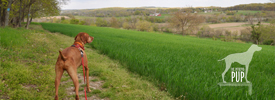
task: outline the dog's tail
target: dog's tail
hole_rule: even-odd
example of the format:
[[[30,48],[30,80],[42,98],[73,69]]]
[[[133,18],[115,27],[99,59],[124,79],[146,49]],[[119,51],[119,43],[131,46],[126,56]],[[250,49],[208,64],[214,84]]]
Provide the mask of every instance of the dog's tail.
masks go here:
[[[67,57],[64,56],[60,50],[59,51],[60,55],[62,60],[65,61],[66,61]]]
[[[226,59],[224,58],[217,61],[222,61]]]

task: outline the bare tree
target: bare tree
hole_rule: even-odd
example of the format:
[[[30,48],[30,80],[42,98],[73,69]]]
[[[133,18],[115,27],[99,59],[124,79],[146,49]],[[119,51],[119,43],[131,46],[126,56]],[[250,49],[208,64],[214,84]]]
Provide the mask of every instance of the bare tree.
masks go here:
[[[186,31],[194,29],[198,27],[198,25],[202,23],[203,21],[204,23],[204,18],[195,14],[180,12],[175,12],[177,13],[173,14],[173,18],[172,16],[170,20],[170,25],[175,27],[179,30],[181,30],[181,34],[184,35],[185,35]]]
[[[255,16],[257,20],[257,22],[260,22],[261,23],[263,19],[263,14],[261,13],[256,13]]]
[[[2,0],[0,0],[0,6],[1,4],[0,11],[0,26],[2,26],[2,16],[1,18],[2,14],[1,16],[2,12],[3,4]]]
[[[25,27],[27,30],[29,25],[30,24],[30,20],[28,19],[30,19],[31,7],[34,2],[35,4],[35,0],[30,0],[28,4],[28,10],[27,19],[27,23]]]
[[[9,0],[8,5],[8,6],[5,18],[5,27],[8,26],[9,20],[9,14],[10,16],[9,12],[10,14],[11,5],[13,1],[14,0]]]
[[[20,2],[19,13],[17,25],[20,27],[21,27],[21,19],[22,7],[22,0],[20,0]]]
[[[245,17],[245,18],[248,22],[249,24],[253,25],[253,15],[250,14]]]

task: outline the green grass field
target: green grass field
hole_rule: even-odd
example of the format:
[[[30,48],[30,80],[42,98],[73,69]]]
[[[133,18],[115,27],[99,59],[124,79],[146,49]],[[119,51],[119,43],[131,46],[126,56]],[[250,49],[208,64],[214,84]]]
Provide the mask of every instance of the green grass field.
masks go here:
[[[225,68],[225,61],[219,62],[217,60],[221,59],[232,53],[237,53],[244,52],[253,44],[248,44],[229,42],[216,41],[209,39],[200,39],[193,37],[165,34],[143,32],[128,30],[123,30],[110,28],[75,25],[58,24],[48,23],[41,23],[44,29],[54,32],[59,32],[70,36],[74,36],[80,32],[86,32],[95,37],[94,42],[91,44],[93,48],[98,49],[102,54],[106,54],[113,59],[119,60],[123,64],[127,65],[129,70],[135,73],[158,80],[158,83],[165,83],[165,87],[167,87],[167,91],[176,97],[180,97],[181,96],[187,99],[193,99],[197,100],[202,99],[267,99],[269,100],[275,98],[274,94],[275,92],[275,75],[274,77],[275,70],[274,65],[275,67],[274,55],[275,47],[260,45],[263,49],[260,51],[255,53],[249,67],[248,79],[253,85],[253,93],[250,97],[248,94],[248,87],[220,87],[216,84],[223,81],[221,75]],[[225,80],[228,82],[232,81],[231,80],[230,70],[226,73]],[[244,67],[244,66],[234,62],[233,68],[240,67]]]

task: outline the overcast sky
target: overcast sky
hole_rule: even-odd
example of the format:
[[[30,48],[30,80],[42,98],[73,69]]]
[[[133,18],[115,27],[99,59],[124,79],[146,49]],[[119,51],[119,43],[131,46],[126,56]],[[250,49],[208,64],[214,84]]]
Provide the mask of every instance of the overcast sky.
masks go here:
[[[196,7],[203,7],[212,6],[227,7],[236,5],[240,4],[259,3],[266,3],[271,1],[269,0],[70,0],[67,5],[62,5],[61,9],[90,9],[97,8],[116,7],[142,7],[146,6],[165,7],[191,7],[189,6]]]

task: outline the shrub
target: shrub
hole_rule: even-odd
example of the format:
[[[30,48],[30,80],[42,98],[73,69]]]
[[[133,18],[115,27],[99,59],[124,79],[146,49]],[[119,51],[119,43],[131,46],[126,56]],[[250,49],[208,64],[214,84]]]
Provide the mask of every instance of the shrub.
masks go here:
[[[129,30],[131,28],[129,24],[127,23],[129,22],[124,22],[123,25],[123,29],[125,29]]]
[[[70,24],[78,24],[79,22],[79,20],[77,19],[71,19],[70,22]]]
[[[159,28],[158,25],[154,25],[156,24],[152,25],[153,31],[157,32],[158,30],[159,32]]]
[[[52,23],[57,23],[57,18],[54,17],[52,20]]]
[[[209,27],[209,26],[206,25],[204,26],[198,31],[197,36],[202,37],[213,37],[214,35],[214,30]]]
[[[264,41],[263,42],[263,44],[270,45],[272,43],[274,43],[270,41],[275,39],[275,26],[274,22],[270,22],[272,23],[269,25],[263,25],[260,27],[258,28],[260,28],[259,31],[261,31],[262,34],[260,36],[260,40]]]
[[[274,44],[274,40],[264,40],[263,43],[265,45],[273,45]]]
[[[170,33],[172,33],[172,30],[167,27],[166,27],[163,32]]]
[[[85,25],[85,21],[81,21],[80,20],[79,25]]]
[[[137,30],[140,31],[149,31],[151,27],[151,23],[147,21],[138,21],[136,27]]]
[[[65,17],[61,17],[61,20],[65,20]]]
[[[65,24],[69,24],[71,22],[68,20],[61,20],[61,23]]]
[[[106,20],[104,20],[101,18],[97,18],[96,20],[96,24],[95,22],[96,26],[103,27],[107,27],[108,24]]]
[[[110,26],[114,28],[119,28],[119,24],[118,20],[114,17],[112,17],[110,21]]]
[[[86,19],[88,18],[85,19],[79,22],[81,23],[78,24],[83,25],[91,25],[91,19]]]
[[[215,30],[215,37],[217,38],[221,38],[223,35],[224,30],[222,29],[219,29]]]
[[[90,26],[96,26],[95,21],[96,20],[90,20]]]
[[[249,28],[241,30],[240,39],[241,40],[246,42],[250,42],[251,40],[251,30],[252,29]]]
[[[225,41],[230,42],[228,41],[232,41],[232,38],[231,33],[232,35],[231,31],[226,30],[225,33]]]
[[[234,33],[233,31],[231,35],[234,40],[237,40],[238,38],[238,31],[234,31]]]

